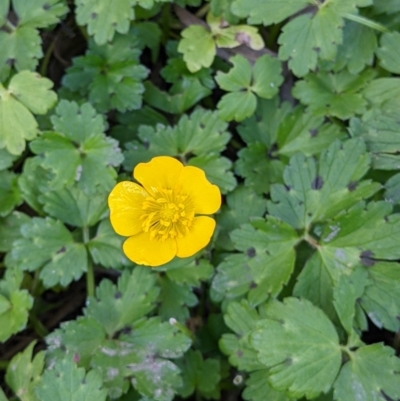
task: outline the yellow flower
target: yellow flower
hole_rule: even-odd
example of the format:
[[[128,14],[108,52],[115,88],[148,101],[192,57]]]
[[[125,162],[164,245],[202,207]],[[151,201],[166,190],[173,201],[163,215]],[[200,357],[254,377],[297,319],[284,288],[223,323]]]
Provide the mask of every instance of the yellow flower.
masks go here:
[[[183,258],[191,256],[208,244],[215,229],[215,220],[207,216],[200,216],[217,212],[221,204],[221,195],[218,187],[210,183],[201,169],[190,166],[185,166],[177,160],[171,157],[161,156],[153,158],[149,163],[140,163],[135,167],[133,176],[142,186],[129,181],[120,182],[112,190],[108,199],[111,223],[114,229],[118,234],[130,237],[124,242],[123,249],[127,257],[136,263],[151,266],[157,266],[167,263],[176,256]]]

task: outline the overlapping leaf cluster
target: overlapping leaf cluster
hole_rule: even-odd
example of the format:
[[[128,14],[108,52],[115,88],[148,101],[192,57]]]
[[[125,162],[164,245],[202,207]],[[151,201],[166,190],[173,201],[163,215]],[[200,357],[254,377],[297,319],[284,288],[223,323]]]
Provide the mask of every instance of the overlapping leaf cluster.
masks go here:
[[[368,401],[400,399],[400,351],[396,335],[400,329],[400,119],[400,7],[397,1],[375,0],[262,0],[95,0],[5,0],[0,3],[0,340],[0,369],[4,370],[0,400],[47,401],[58,399],[169,401],[175,399],[223,399],[233,397],[250,401],[279,400]],[[123,239],[115,234],[108,219],[107,194],[118,181],[131,179],[134,166],[163,154],[204,170],[208,179],[222,190],[222,209],[216,214],[217,228],[210,244],[196,255],[152,269],[132,264],[121,251]]]

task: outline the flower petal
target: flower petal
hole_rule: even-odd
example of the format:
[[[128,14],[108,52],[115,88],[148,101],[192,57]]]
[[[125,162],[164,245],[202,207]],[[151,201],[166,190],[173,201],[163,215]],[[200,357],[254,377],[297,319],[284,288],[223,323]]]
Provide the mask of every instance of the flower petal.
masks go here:
[[[193,223],[188,233],[184,237],[180,238],[176,238],[177,246],[178,247],[177,252],[177,257],[188,257],[193,255],[203,248],[209,243],[214,231],[216,223],[214,219],[206,216],[200,216],[194,218]]]
[[[134,178],[143,185],[148,192],[153,195],[157,195],[158,190],[163,189],[173,189],[175,186],[183,169],[183,164],[174,158],[166,156],[161,156],[155,157],[148,163],[139,163],[134,170]]]
[[[114,229],[119,235],[128,236],[135,235],[142,231],[142,224],[140,218],[142,211],[142,203],[149,195],[144,188],[137,184],[129,181],[123,181],[116,185],[111,192],[108,198],[108,203],[110,210],[110,217],[111,223]]]
[[[194,205],[194,212],[197,214],[212,214],[218,211],[221,205],[221,194],[219,188],[208,181],[203,170],[192,166],[185,166],[181,174],[178,185],[179,191],[189,195]]]
[[[151,240],[149,233],[142,232],[127,239],[123,245],[123,249],[126,256],[135,263],[141,265],[153,266],[153,267],[162,265],[173,259],[176,254],[177,247],[175,239],[159,240]]]

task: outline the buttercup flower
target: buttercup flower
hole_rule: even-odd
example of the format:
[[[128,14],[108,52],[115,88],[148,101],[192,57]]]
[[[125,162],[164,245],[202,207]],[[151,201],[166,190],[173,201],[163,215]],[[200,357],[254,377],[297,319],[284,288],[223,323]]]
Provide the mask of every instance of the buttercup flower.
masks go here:
[[[114,229],[118,234],[130,237],[123,243],[123,250],[127,257],[136,263],[151,266],[158,266],[168,262],[176,256],[183,258],[191,256],[208,244],[215,228],[215,220],[207,215],[217,212],[221,204],[221,195],[218,187],[210,183],[202,170],[196,167],[186,166],[172,157],[161,156],[153,158],[150,162],[137,164],[132,175],[141,185],[128,181],[118,183],[111,192],[108,199],[111,223]]]

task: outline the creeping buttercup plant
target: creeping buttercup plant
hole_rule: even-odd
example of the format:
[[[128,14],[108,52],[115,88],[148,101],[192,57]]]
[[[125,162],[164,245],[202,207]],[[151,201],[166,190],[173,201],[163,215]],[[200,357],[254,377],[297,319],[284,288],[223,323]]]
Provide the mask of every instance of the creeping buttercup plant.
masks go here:
[[[213,400],[280,401],[400,401],[400,77],[400,1],[391,0],[0,0],[0,401],[109,400],[132,401]]]

